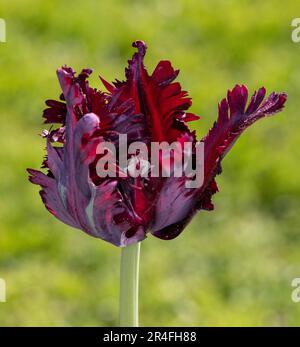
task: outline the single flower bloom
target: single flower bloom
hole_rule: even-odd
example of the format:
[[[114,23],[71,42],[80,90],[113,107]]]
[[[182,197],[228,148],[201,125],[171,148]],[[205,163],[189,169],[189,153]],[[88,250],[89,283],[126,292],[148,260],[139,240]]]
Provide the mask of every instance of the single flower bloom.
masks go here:
[[[214,177],[221,172],[221,161],[243,131],[257,120],[279,112],[284,106],[287,97],[286,93],[272,93],[265,99],[266,89],[262,88],[253,94],[247,106],[248,90],[244,85],[236,85],[219,104],[217,120],[207,135],[200,141],[204,143],[204,172],[202,185],[196,188],[187,188],[186,183],[190,176],[175,177],[174,173],[169,177],[137,177],[123,176],[102,178],[97,175],[97,163],[101,156],[97,152],[98,145],[103,142],[112,142],[119,152],[118,134],[127,134],[128,144],[139,141],[149,147],[152,142],[182,143],[197,142],[195,132],[190,131],[187,123],[199,119],[196,115],[187,112],[192,103],[187,94],[175,80],[180,70],[174,70],[169,61],[160,61],[150,76],[145,68],[143,61],[147,46],[141,41],[137,41],[132,44],[138,50],[127,64],[125,81],[116,81],[111,84],[100,77],[107,92],[103,92],[89,86],[88,79],[93,70],[85,69],[77,76],[71,68],[65,66],[56,71],[62,90],[60,101],[46,100],[47,108],[43,115],[46,124],[60,124],[57,128],[42,131],[47,143],[47,155],[42,167],[48,170],[46,174],[40,171],[28,169],[31,182],[41,186],[40,194],[47,209],[58,219],[93,236],[122,247],[143,240],[148,232],[162,239],[172,239],[179,235],[198,210],[213,210],[212,195],[219,191]],[[118,161],[115,166],[121,172]]]

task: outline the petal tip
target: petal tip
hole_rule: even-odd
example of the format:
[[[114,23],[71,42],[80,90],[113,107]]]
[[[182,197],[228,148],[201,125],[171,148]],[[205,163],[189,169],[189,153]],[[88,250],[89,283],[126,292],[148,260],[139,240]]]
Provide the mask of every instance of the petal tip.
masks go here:
[[[147,50],[147,46],[145,42],[141,40],[137,40],[132,43],[132,47],[137,48],[138,50],[139,55],[143,56],[141,57],[145,56],[146,50]]]

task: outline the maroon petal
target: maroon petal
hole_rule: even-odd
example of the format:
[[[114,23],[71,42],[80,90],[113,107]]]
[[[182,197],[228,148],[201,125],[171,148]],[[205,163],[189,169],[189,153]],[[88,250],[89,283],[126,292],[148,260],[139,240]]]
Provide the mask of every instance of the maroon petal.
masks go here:
[[[101,78],[107,90],[114,95],[122,90],[121,98],[125,100],[131,99],[134,100],[135,109],[135,113],[141,113],[145,115],[148,126],[151,132],[151,137],[153,141],[165,141],[172,142],[182,135],[182,132],[177,124],[178,121],[185,122],[197,119],[199,117],[190,113],[186,115],[185,111],[192,105],[191,98],[187,97],[187,92],[183,91],[179,83],[171,83],[177,76],[180,70],[174,70],[169,61],[160,61],[150,77],[144,66],[144,57],[147,47],[143,41],[136,41],[133,44],[138,50],[129,61],[129,65],[126,71],[127,80],[124,82],[117,81],[113,86]]]
[[[284,106],[287,96],[285,93],[273,93],[262,103],[266,90],[262,88],[252,96],[248,107],[245,111],[247,100],[248,92],[246,87],[237,85],[233,90],[228,92],[227,99],[222,100],[219,105],[219,116],[213,127],[202,141],[204,142],[204,184],[198,189],[189,189],[185,187],[183,179],[169,178],[164,186],[158,199],[155,217],[155,222],[152,227],[152,233],[159,238],[166,239],[174,238],[181,233],[183,229],[197,211],[202,209],[211,210],[214,208],[211,198],[218,190],[215,180],[215,176],[221,172],[221,161],[243,131],[257,120],[281,111]]]
[[[191,99],[187,96],[187,92],[183,91],[179,83],[172,83],[179,73],[179,70],[174,70],[169,61],[160,61],[150,77],[144,66],[144,57],[147,47],[143,41],[137,41],[132,44],[139,50],[132,57],[126,70],[126,81],[122,82],[118,81],[111,85],[102,78],[101,79],[105,87],[112,96],[112,101],[116,98],[125,102],[133,99],[134,113],[140,115],[141,124],[139,128],[139,133],[144,132],[144,138],[136,137],[135,140],[142,140],[146,143],[149,143],[149,137],[153,141],[166,141],[171,142],[175,141],[186,133],[191,134],[185,122],[199,118],[191,113],[186,114],[186,110],[191,106]],[[161,184],[154,179],[150,179],[147,183],[148,188],[146,190],[142,178],[138,178],[132,182],[130,180],[122,183],[122,185],[131,185],[131,202],[134,209],[139,216],[142,217],[145,227],[150,223],[153,215],[153,209],[157,198],[158,190]],[[118,133],[126,133],[131,132],[119,126]],[[129,188],[124,187],[125,190],[129,190]]]
[[[62,102],[54,100],[47,100],[45,105],[49,106],[43,112],[43,116],[45,119],[45,123],[57,123],[64,124],[67,110],[66,109],[66,104]]]
[[[48,210],[65,223],[81,229],[93,236],[101,238],[118,246],[125,246],[133,242],[139,241],[145,238],[145,231],[137,214],[133,211],[132,207],[123,197],[119,190],[118,180],[109,180],[97,186],[92,181],[90,177],[90,165],[96,157],[96,147],[102,138],[93,134],[100,132],[100,119],[98,115],[91,113],[79,117],[80,112],[84,109],[85,105],[92,105],[91,100],[87,103],[87,86],[83,72],[77,79],[70,68],[64,67],[58,70],[58,76],[62,88],[67,110],[65,121],[65,139],[63,147],[53,147],[50,142],[50,132],[47,137],[47,158],[45,162],[46,166],[49,170],[48,176],[38,171],[30,170],[31,176],[31,182],[42,186],[41,196]],[[122,121],[122,117],[117,120]],[[54,102],[49,104],[56,105]]]
[[[76,228],[80,228],[79,224],[76,221],[68,212],[65,207],[59,193],[57,183],[55,179],[48,176],[39,171],[31,169],[27,170],[30,175],[29,180],[34,184],[40,185],[43,188],[40,192],[41,197],[48,211],[64,223]]]

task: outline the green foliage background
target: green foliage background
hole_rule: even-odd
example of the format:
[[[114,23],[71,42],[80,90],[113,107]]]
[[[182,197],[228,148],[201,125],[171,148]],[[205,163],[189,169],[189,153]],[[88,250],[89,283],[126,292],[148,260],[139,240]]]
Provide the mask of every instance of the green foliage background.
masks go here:
[[[159,59],[168,59],[182,71],[178,79],[193,98],[192,110],[203,118],[193,125],[201,139],[217,117],[217,104],[236,83],[246,83],[251,93],[264,84],[268,91],[286,91],[289,95],[286,110],[273,118],[261,121],[244,134],[224,161],[222,175],[218,177],[220,192],[214,198],[215,212],[200,212],[180,237],[167,243],[151,236],[142,243],[140,294],[140,308],[141,324],[153,326],[268,325],[298,325],[300,321],[300,305],[291,301],[291,279],[300,276],[300,219],[299,208],[300,186],[299,167],[300,45],[291,41],[291,20],[300,16],[300,10],[296,0],[237,1],[161,0],[70,1],[62,0],[1,0],[0,16],[7,22],[7,43],[0,44],[0,246],[0,277],[7,280],[7,303],[0,303],[0,326],[106,326],[117,325],[119,264],[120,249],[72,229],[56,220],[46,211],[40,200],[37,187],[28,183],[25,167],[38,168],[44,155],[44,141],[37,135],[43,128],[41,116],[45,99],[58,97],[59,89],[55,69],[65,63],[79,71],[82,67],[93,67],[92,85],[99,86],[98,73],[110,80],[123,77],[125,65],[133,52],[131,42],[142,38],[149,46],[146,63],[150,72]]]

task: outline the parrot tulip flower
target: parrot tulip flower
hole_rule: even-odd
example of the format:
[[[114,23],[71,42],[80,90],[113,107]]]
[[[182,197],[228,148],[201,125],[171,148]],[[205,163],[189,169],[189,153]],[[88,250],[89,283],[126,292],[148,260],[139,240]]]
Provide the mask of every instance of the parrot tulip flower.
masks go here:
[[[170,143],[174,141],[196,141],[195,133],[189,130],[187,123],[199,117],[187,111],[192,102],[178,82],[172,82],[177,77],[179,70],[174,70],[169,61],[160,61],[150,76],[142,63],[147,47],[141,40],[132,44],[138,49],[126,69],[126,81],[117,81],[111,84],[101,79],[107,91],[103,92],[90,87],[87,80],[93,70],[85,69],[77,76],[71,68],[63,66],[57,72],[62,91],[60,101],[46,100],[47,108],[44,112],[45,124],[61,124],[57,129],[43,132],[47,142],[47,157],[43,164],[47,170],[47,174],[29,168],[30,181],[43,187],[40,194],[47,209],[60,220],[91,235],[112,243],[117,246],[123,246],[143,240],[148,232],[162,239],[172,239],[179,235],[198,210],[213,210],[211,196],[219,190],[214,177],[221,172],[221,161],[243,131],[257,120],[282,110],[287,97],[285,93],[273,93],[265,99],[266,90],[262,88],[252,96],[247,107],[248,93],[246,86],[236,85],[219,104],[219,116],[213,127],[202,140],[204,144],[204,180],[202,186],[195,189],[189,189],[183,184],[187,177],[151,178],[115,178],[99,179],[95,171],[97,157],[96,148],[102,139],[114,142],[118,133],[127,134],[128,141],[142,141],[147,144],[152,141],[166,141]]]

